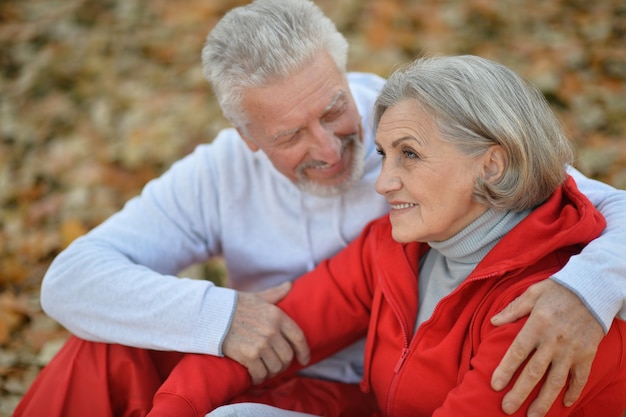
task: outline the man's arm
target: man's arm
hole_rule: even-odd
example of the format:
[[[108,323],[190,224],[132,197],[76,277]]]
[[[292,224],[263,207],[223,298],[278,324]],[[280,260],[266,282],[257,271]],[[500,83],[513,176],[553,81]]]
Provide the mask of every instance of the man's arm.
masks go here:
[[[205,155],[198,151],[178,162],[165,174],[145,187],[141,196],[127,203],[125,207],[87,235],[78,239],[56,258],[43,280],[41,295],[43,308],[48,314],[78,336],[89,340],[123,344],[142,348],[216,354],[220,354],[220,344],[234,310],[236,294],[233,290],[217,287],[208,281],[180,278],[174,275],[188,265],[205,260],[218,250],[219,222],[217,218],[216,191]]]
[[[508,385],[517,369],[533,353],[530,359],[511,390],[503,399],[503,409],[511,414],[520,406],[547,371],[547,381],[529,409],[529,416],[543,417],[565,384],[569,383],[563,403],[570,406],[579,396],[586,383],[599,343],[616,315],[626,319],[626,238],[626,192],[587,178],[571,167],[570,171],[580,189],[604,215],[607,221],[607,227],[601,236],[586,247],[579,255],[572,257],[566,266],[549,280],[532,287],[492,319],[492,324],[501,325],[512,322],[530,313],[528,320],[493,373],[492,386],[495,390],[501,390]]]

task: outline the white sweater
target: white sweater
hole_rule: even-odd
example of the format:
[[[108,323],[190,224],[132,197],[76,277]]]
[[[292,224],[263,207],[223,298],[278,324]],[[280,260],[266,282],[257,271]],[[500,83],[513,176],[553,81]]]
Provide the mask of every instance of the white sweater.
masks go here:
[[[191,154],[174,164],[168,172],[147,184],[140,196],[129,201],[123,209],[86,235],[76,240],[54,260],[42,283],[41,300],[44,311],[78,336],[89,340],[116,343],[145,348],[220,355],[222,341],[228,329],[236,301],[236,292],[232,289],[217,287],[208,281],[180,278],[175,275],[188,266],[221,254],[226,261],[230,285],[237,290],[259,290],[296,278],[339,250],[359,234],[365,224],[388,211],[387,202],[373,190],[381,162],[373,144],[373,134],[369,117],[375,98],[385,80],[372,74],[350,73],[349,79],[351,90],[363,120],[366,155],[365,174],[359,183],[340,197],[324,198],[305,194],[276,170],[262,152],[251,152],[233,128],[222,131],[211,144],[201,145]],[[580,188],[599,206],[609,223],[606,233],[571,261],[556,279],[579,294],[607,329],[618,311],[626,319],[626,260],[626,194],[575,173]]]

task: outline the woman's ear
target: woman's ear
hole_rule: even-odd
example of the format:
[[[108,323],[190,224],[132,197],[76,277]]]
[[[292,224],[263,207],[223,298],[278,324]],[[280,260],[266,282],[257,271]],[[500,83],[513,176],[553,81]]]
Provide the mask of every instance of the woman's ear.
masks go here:
[[[502,146],[498,145],[493,145],[485,155],[483,161],[484,161],[483,172],[483,178],[486,182],[495,183],[501,179],[504,174],[507,164],[506,152]]]

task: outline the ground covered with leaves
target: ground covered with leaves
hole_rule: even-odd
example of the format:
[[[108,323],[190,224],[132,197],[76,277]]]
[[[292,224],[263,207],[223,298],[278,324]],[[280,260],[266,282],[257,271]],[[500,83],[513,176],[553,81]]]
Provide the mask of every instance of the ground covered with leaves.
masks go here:
[[[162,0],[3,0],[0,9],[0,417],[9,416],[25,390],[67,337],[67,331],[42,313],[38,296],[41,279],[52,258],[69,243],[116,211],[146,183],[200,143],[210,141],[225,123],[201,74],[199,54],[207,32],[227,9],[247,2],[230,0],[192,0],[181,2]],[[395,66],[421,54],[478,54],[507,64],[540,87],[560,117],[577,149],[576,166],[587,175],[626,189],[626,4],[620,0],[528,0],[445,0],[323,0],[317,1],[351,42],[350,69],[387,75]]]

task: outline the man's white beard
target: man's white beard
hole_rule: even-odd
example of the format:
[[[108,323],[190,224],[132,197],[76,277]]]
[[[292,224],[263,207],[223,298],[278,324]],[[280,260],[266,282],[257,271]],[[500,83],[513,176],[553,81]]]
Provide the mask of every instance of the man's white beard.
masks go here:
[[[365,162],[365,148],[358,135],[357,134],[346,137],[344,148],[352,144],[352,158],[349,176],[341,183],[333,185],[323,185],[309,179],[304,172],[304,166],[296,171],[297,180],[296,184],[303,192],[322,197],[331,197],[339,195],[343,193],[349,189],[359,181],[363,175]]]

